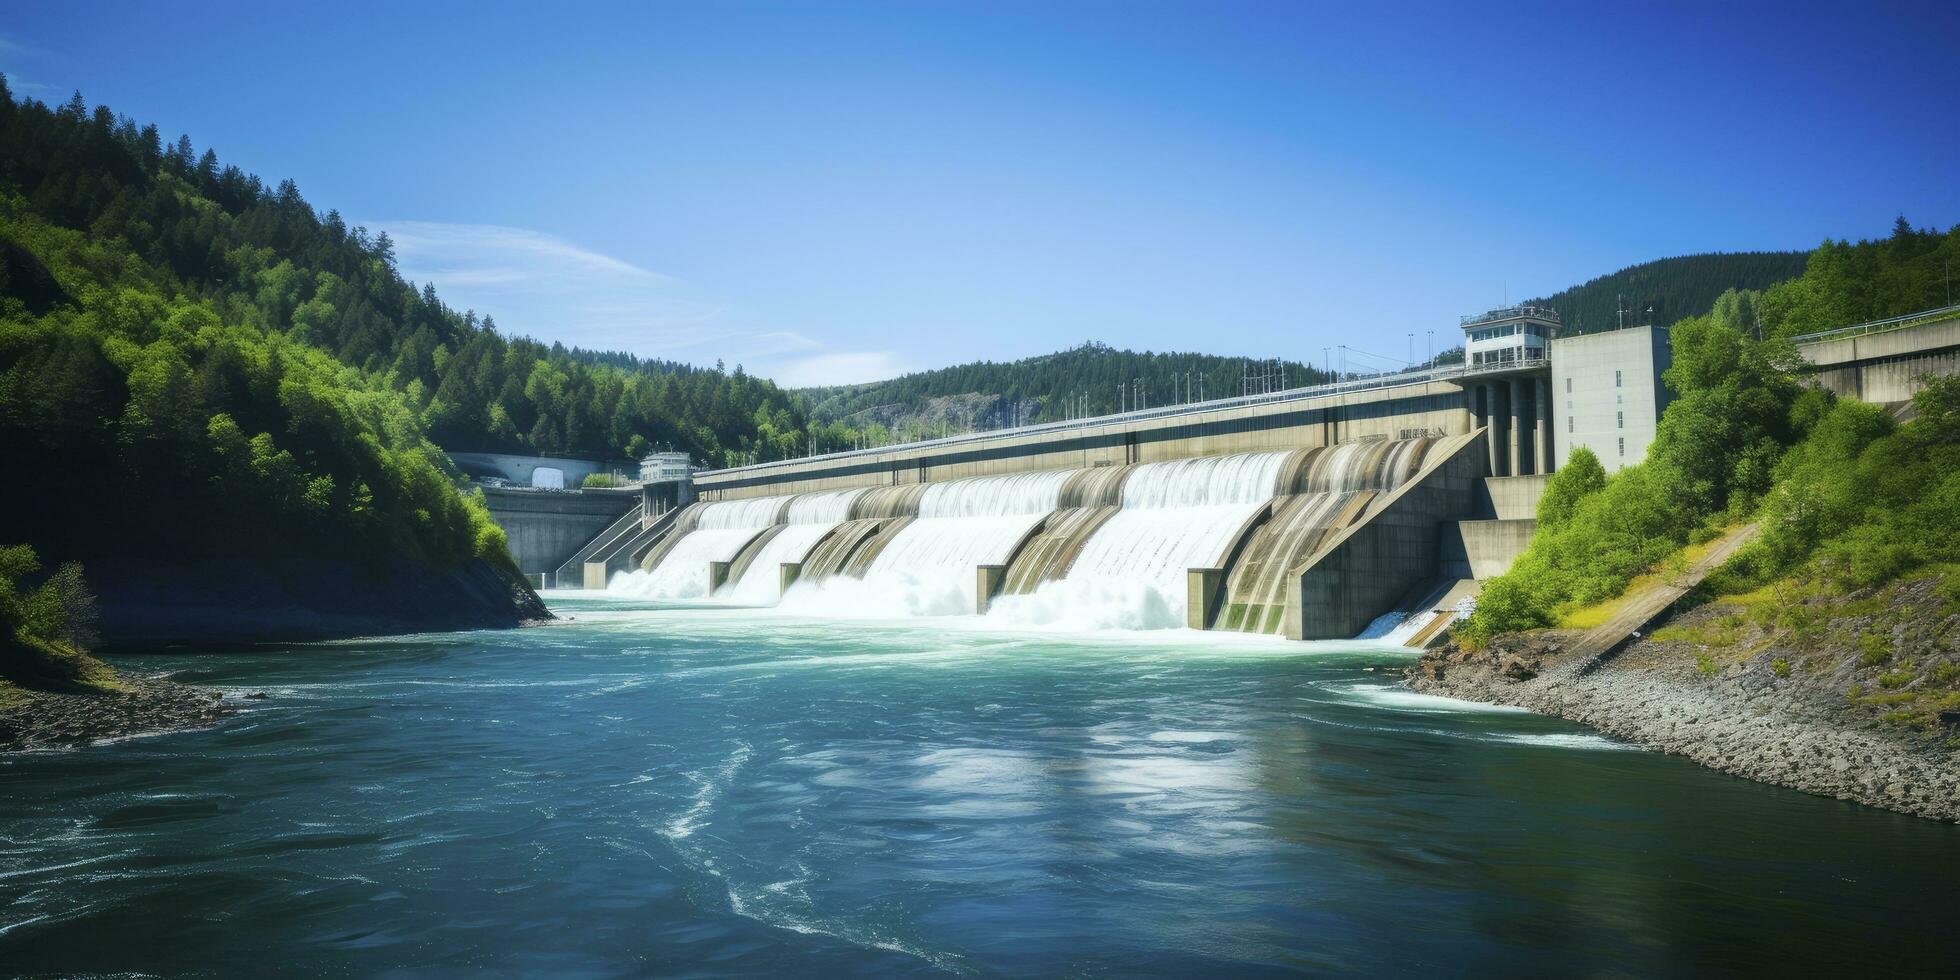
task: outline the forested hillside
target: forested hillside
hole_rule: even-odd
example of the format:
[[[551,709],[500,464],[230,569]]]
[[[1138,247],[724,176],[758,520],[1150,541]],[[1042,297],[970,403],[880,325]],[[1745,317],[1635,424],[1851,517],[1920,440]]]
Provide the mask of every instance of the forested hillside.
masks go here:
[[[873,440],[931,432],[936,424],[990,428],[1021,422],[1038,422],[1238,394],[1314,384],[1328,380],[1325,370],[1296,361],[1268,361],[1194,353],[1131,351],[1091,342],[1062,352],[1006,362],[983,361],[909,374],[888,381],[797,391],[807,402],[820,445],[848,443],[848,430],[867,430]],[[1366,373],[1398,365],[1356,353],[1349,367]]]
[[[1716,298],[1727,290],[1760,290],[1803,273],[1808,256],[1803,251],[1716,253],[1673,257],[1638,264],[1541,298],[1527,301],[1527,305],[1549,306],[1561,315],[1566,336],[1615,329],[1620,323],[1618,312],[1624,305],[1627,325],[1646,324],[1669,325],[1684,318],[1707,313]]]
[[[1960,561],[1960,456],[1960,380],[1948,378],[1928,385],[1918,400],[1919,419],[1899,426],[1879,407],[1835,400],[1827,392],[1801,384],[1792,335],[1943,306],[1949,265],[1960,266],[1960,224],[1945,232],[1915,230],[1901,218],[1888,238],[1857,242],[1829,241],[1809,253],[1804,274],[1760,292],[1732,290],[1718,297],[1710,312],[1673,325],[1673,363],[1663,377],[1678,396],[1664,411],[1648,459],[1608,478],[1592,455],[1581,449],[1552,479],[1539,509],[1537,535],[1509,572],[1488,582],[1464,634],[1478,643],[1500,633],[1557,624],[1570,613],[1617,596],[1638,576],[1691,542],[1708,541],[1722,528],[1760,519],[1765,530],[1738,563],[1733,585],[1752,588],[1790,578],[1871,587],[1925,566]]]
[[[109,556],[180,559],[314,555],[383,563],[406,561],[452,566],[472,558],[507,565],[502,534],[445,474],[446,460],[424,437],[415,402],[385,375],[345,365],[267,317],[265,308],[283,302],[278,284],[298,274],[285,254],[302,255],[310,213],[294,194],[265,190],[234,172],[203,168],[235,211],[192,190],[198,167],[106,110],[86,113],[78,100],[59,110],[0,97],[0,233],[5,281],[0,283],[0,433],[14,488],[0,514],[0,543],[29,542],[52,563]],[[367,255],[337,254],[349,277],[334,276],[340,294],[380,279],[386,263]],[[334,320],[351,332],[376,322],[371,305],[342,299],[348,314]]]
[[[418,289],[399,277],[388,237],[349,227],[335,210],[318,213],[289,180],[272,187],[184,137],[167,144],[156,130],[75,99],[56,109],[31,100],[16,103],[0,82],[0,182],[8,196],[9,238],[18,242],[34,224],[81,233],[92,248],[115,251],[114,268],[89,264],[53,269],[54,279],[64,284],[85,272],[107,287],[137,278],[176,298],[201,303],[227,324],[244,325],[323,352],[397,393],[431,439],[447,449],[567,453],[608,458],[636,457],[650,448],[672,446],[713,464],[736,450],[768,456],[800,451],[802,418],[790,399],[767,380],[621,354],[583,351],[502,335],[489,320],[446,307],[431,285]],[[27,266],[17,274],[17,246],[8,246],[6,290],[30,313],[45,313],[60,292]]]

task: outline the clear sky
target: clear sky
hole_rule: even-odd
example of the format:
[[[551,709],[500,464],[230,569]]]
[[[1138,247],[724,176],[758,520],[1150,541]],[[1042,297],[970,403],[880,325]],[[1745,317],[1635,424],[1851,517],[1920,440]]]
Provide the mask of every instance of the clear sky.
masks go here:
[[[1645,259],[1700,251],[1811,247],[1824,238],[1882,236],[1899,212],[1921,227],[1960,221],[1960,3],[1552,3],[1540,5],[1317,3],[632,3],[181,4],[14,0],[0,19],[0,64],[17,94],[58,102],[75,90],[273,181],[292,176],[310,201],[396,238],[403,272],[518,334],[708,363],[720,358],[793,384],[863,380],[975,358],[1013,359],[1097,338],[1122,347],[1314,358],[1329,344],[1422,354],[1432,329],[1441,347],[1458,314],[1546,293]]]

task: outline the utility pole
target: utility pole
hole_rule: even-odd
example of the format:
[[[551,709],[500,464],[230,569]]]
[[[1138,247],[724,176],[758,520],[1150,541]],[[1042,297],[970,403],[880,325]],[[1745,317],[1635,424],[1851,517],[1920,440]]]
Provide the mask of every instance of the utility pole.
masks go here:
[[[1413,367],[1413,332],[1407,333],[1408,341],[1408,356],[1406,362],[1409,366]]]

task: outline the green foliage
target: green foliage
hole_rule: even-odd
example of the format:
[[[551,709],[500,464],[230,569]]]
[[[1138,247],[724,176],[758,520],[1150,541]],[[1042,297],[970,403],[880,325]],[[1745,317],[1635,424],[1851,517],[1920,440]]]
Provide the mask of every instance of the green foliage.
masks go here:
[[[1846,586],[1875,586],[1923,566],[1960,560],[1960,448],[1960,447],[1960,378],[1931,379],[1915,399],[1917,418],[1897,426],[1882,409],[1861,403],[1839,402],[1780,464],[1776,489],[1763,503],[1763,532],[1743,557],[1762,579],[1795,573],[1805,567]]]
[[[1761,302],[1762,320],[1767,336],[1790,337],[1947,306],[1956,302],[1949,277],[1954,267],[1960,267],[1960,225],[1946,231],[1916,230],[1901,215],[1888,238],[1858,242],[1826,241],[1808,255],[1802,276],[1767,288]]]
[[[0,679],[29,688],[110,689],[117,685],[112,671],[84,653],[93,638],[94,602],[78,564],[68,562],[35,586],[28,583],[41,569],[39,558],[29,545],[0,546]]]
[[[1745,253],[1716,253],[1668,258],[1632,266],[1543,298],[1529,301],[1529,305],[1547,306],[1560,313],[1563,323],[1561,335],[1570,336],[1614,329],[1622,323],[1618,311],[1624,304],[1626,325],[1672,323],[1686,317],[1704,315],[1725,291],[1760,290],[1803,273],[1807,256],[1800,252],[1749,252]]]
[[[822,432],[822,441],[849,446],[853,426],[864,427],[868,416],[895,406],[918,406],[930,399],[979,393],[987,397],[976,414],[964,419],[965,424],[980,429],[1057,420],[1083,414],[1108,414],[1140,404],[1149,407],[1207,398],[1235,397],[1242,393],[1247,370],[1258,371],[1262,365],[1242,358],[1186,353],[1119,350],[1091,341],[1066,351],[1008,362],[983,361],[915,373],[873,383],[801,390],[814,421],[821,426],[843,423],[842,430]],[[1268,384],[1251,390],[1279,390],[1282,381],[1287,388],[1323,383],[1334,377],[1322,368],[1296,361],[1267,362]],[[1385,363],[1369,371],[1402,365]],[[1070,400],[1079,397],[1084,400],[1072,408]]]
[[[1707,652],[1698,652],[1696,658],[1696,669],[1698,674],[1704,677],[1711,677],[1719,672],[1719,666]]]
[[[705,463],[725,463],[739,453],[772,459],[804,451],[803,416],[789,395],[737,367],[733,372],[503,337],[488,318],[447,308],[430,285],[419,289],[400,278],[387,236],[348,226],[337,212],[316,213],[290,180],[271,187],[207,152],[195,158],[187,136],[165,147],[156,131],[100,109],[94,115],[58,111],[32,99],[16,102],[0,83],[0,190],[12,219],[0,242],[0,315],[18,321],[45,316],[58,307],[134,303],[125,312],[137,321],[162,314],[161,304],[201,301],[214,322],[287,335],[371,376],[398,394],[433,442],[452,449],[563,453],[614,459],[664,446],[688,452]],[[159,361],[143,373],[144,397],[169,399],[185,382],[177,365]],[[35,225],[81,233],[76,239],[56,239],[33,230]],[[106,295],[130,285],[142,288],[149,298]],[[133,325],[118,317],[114,331]]]
[[[1552,479],[1541,507],[1539,532],[1509,572],[1487,583],[1462,634],[1474,644],[1501,632],[1551,626],[1561,612],[1617,596],[1635,576],[1657,566],[1689,541],[1707,540],[1715,528],[1761,513],[1763,533],[1738,559],[1725,585],[1772,582],[1809,564],[1838,586],[1878,584],[1917,567],[1960,558],[1960,378],[1931,379],[1916,400],[1918,419],[1899,427],[1877,406],[1835,402],[1825,393],[1799,386],[1790,333],[1936,306],[1930,270],[1960,243],[1960,226],[1944,235],[1913,231],[1902,222],[1889,241],[1852,246],[1828,243],[1809,257],[1802,277],[1760,293],[1727,288],[1714,298],[1709,314],[1684,318],[1672,328],[1672,361],[1663,378],[1676,396],[1664,411],[1647,461],[1604,479],[1580,456]],[[1801,602],[1782,605],[1785,624],[1797,637],[1814,639],[1819,625]]]
[[[1889,637],[1882,633],[1874,631],[1863,634],[1859,640],[1860,653],[1859,664],[1868,667],[1875,666],[1889,661],[1892,655],[1892,644]]]
[[[38,306],[10,293],[0,300],[0,443],[18,473],[65,476],[57,490],[16,494],[0,512],[0,540],[24,540],[63,558],[142,556],[168,558],[323,555],[372,560],[406,557],[447,563],[478,556],[508,563],[501,537],[481,503],[460,493],[446,458],[428,439],[414,385],[402,386],[394,373],[352,366],[307,340],[295,309],[322,298],[293,293],[303,280],[318,283],[340,303],[367,310],[361,323],[375,345],[385,342],[390,322],[374,309],[401,283],[383,274],[377,242],[322,242],[323,227],[288,183],[272,193],[228,170],[196,175],[140,154],[148,142],[132,129],[48,112],[39,103],[2,101],[17,111],[0,113],[0,238],[48,271],[67,300]],[[349,297],[350,282],[360,282],[365,298]],[[336,265],[347,275],[307,270]]]
[[[1536,514],[1538,531],[1553,531],[1567,524],[1578,506],[1583,500],[1602,489],[1606,483],[1606,475],[1602,465],[1591,449],[1582,446],[1574,449],[1563,466],[1552,475],[1540,500]]]
[[[1768,490],[1776,461],[1792,437],[1790,410],[1799,390],[1792,374],[1795,353],[1787,344],[1756,342],[1735,326],[1712,316],[1688,318],[1672,327],[1672,361],[1662,378],[1676,396],[1661,418],[1650,458],[1680,475],[1683,503],[1700,515],[1712,515],[1726,508],[1735,496],[1744,507]]]
[[[1772,660],[1771,665],[1772,674],[1780,678],[1787,678],[1791,671],[1791,665],[1788,659],[1779,657]]]

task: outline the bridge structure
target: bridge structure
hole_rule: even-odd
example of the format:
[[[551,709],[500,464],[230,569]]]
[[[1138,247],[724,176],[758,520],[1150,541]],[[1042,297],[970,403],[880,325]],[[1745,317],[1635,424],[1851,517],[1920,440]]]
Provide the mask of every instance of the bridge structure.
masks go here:
[[[1927,377],[1949,376],[1960,372],[1960,305],[1800,336],[1793,339],[1813,382],[1843,397],[1875,403],[1891,403],[1909,400]]]

